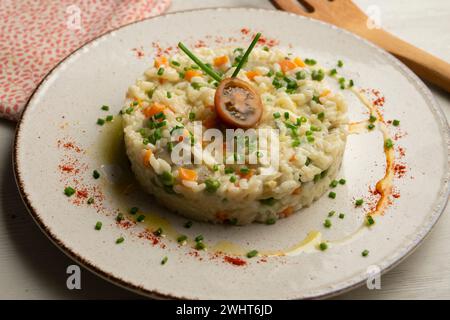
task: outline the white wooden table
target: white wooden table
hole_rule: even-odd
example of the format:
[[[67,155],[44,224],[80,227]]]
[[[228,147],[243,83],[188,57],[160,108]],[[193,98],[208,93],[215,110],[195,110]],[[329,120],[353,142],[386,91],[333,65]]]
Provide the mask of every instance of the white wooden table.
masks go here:
[[[11,148],[14,134],[15,124],[0,119],[0,299],[29,299],[140,298],[134,294],[113,285],[83,269],[82,274],[82,290],[68,290],[66,286],[66,267],[74,263],[57,249],[40,231],[27,212],[21,200],[15,184],[11,162]],[[381,278],[381,290],[370,290],[362,287],[339,297],[349,299],[420,299],[450,298],[450,208],[447,209],[434,230],[422,246],[399,266]],[[372,5],[378,6],[381,11],[381,23],[384,28],[441,58],[450,61],[450,0],[355,0],[363,10]],[[219,6],[246,6],[268,8],[274,8],[268,0],[174,0],[170,11]],[[432,87],[432,91],[449,119],[450,115],[450,95]]]

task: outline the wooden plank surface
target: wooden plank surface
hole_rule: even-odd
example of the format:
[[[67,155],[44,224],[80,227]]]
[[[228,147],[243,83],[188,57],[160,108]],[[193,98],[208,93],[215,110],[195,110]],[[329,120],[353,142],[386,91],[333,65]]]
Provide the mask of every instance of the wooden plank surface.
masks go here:
[[[26,211],[22,203],[14,181],[11,162],[11,148],[14,132],[14,124],[0,119],[0,299],[58,299],[87,298],[140,298],[134,294],[113,285],[83,269],[82,274],[82,290],[68,290],[66,286],[66,267],[74,263],[57,249],[40,231]],[[338,297],[348,299],[432,299],[441,298],[450,299],[450,208],[447,209],[442,218],[423,245],[400,265],[381,278],[381,290],[369,290],[363,287]],[[358,0],[354,1],[365,10],[373,5],[372,10],[380,10],[382,26],[405,40],[450,62],[450,0],[410,0],[382,1]],[[268,0],[173,0],[171,11],[220,6],[243,6],[273,8]],[[433,93],[441,105],[448,119],[450,118],[450,95],[432,88]]]

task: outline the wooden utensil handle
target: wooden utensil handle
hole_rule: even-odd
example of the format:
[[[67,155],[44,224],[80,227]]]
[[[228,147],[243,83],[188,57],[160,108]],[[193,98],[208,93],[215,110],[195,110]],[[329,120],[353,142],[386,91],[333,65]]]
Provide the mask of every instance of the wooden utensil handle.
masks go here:
[[[425,80],[449,92],[450,92],[450,64],[412,45],[381,29],[377,29],[369,30],[367,29],[363,32],[359,32],[359,35],[378,45],[391,53],[404,63],[420,77]]]

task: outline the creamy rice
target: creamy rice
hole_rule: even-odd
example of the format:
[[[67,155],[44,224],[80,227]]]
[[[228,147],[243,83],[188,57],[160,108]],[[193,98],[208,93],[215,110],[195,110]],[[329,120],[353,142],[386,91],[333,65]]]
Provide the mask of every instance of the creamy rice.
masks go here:
[[[160,57],[128,91],[126,105],[123,109],[124,127],[126,150],[136,177],[146,191],[152,194],[165,206],[189,218],[220,223],[246,224],[255,221],[273,223],[276,219],[287,216],[310,204],[324,193],[338,173],[346,143],[347,108],[342,96],[329,88],[319,66],[305,65],[301,59],[276,49],[255,48],[238,77],[251,83],[261,97],[263,105],[263,113],[257,128],[279,129],[279,167],[268,175],[259,164],[214,165],[205,161],[199,164],[178,165],[171,160],[171,151],[181,138],[171,138],[171,132],[179,133],[186,139],[191,139],[195,121],[202,121],[204,131],[211,126],[221,128],[215,118],[214,99],[217,83],[195,67],[192,61],[182,53],[167,57]],[[201,48],[194,51],[199,58],[223,73],[223,78],[230,77],[234,69],[232,65],[243,52],[237,48]],[[283,73],[279,62],[289,60],[288,68]],[[258,155],[272,152],[270,148],[263,150],[257,149]],[[184,168],[188,174],[188,179],[181,179]],[[192,143],[202,144],[193,138]]]

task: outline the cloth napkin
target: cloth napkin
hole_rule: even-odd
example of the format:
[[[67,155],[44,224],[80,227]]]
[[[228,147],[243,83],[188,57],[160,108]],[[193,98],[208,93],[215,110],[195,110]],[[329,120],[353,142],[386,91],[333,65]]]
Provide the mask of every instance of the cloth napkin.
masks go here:
[[[59,62],[76,49],[87,42],[112,29],[149,17],[161,14],[169,7],[171,0],[25,0],[0,0],[0,117],[15,121],[19,119],[24,107],[35,88],[49,71]]]

